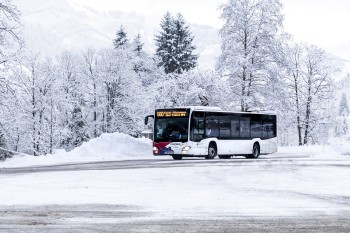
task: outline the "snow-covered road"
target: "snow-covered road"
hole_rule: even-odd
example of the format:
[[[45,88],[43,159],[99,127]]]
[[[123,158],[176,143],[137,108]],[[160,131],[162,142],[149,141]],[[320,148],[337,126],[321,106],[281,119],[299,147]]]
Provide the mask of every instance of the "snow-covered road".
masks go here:
[[[237,158],[221,160],[188,159],[174,162],[171,158],[157,158],[77,163],[11,167],[0,167],[0,221],[0,229],[10,222],[17,226],[24,224],[48,225],[73,224],[78,229],[86,224],[102,224],[107,230],[112,224],[145,223],[155,226],[156,222],[166,222],[178,229],[176,220],[186,221],[192,226],[204,221],[220,220],[224,226],[229,227],[239,219],[259,219],[276,225],[276,219],[283,219],[291,224],[296,223],[300,220],[302,224],[310,224],[304,218],[316,223],[321,218],[339,225],[340,229],[350,229],[349,224],[343,224],[346,219],[350,219],[350,160],[348,156],[338,154],[328,147],[305,147],[301,148],[281,148],[278,153],[264,156],[256,160]]]
[[[285,215],[336,214],[340,212],[350,210],[350,161],[339,157],[331,158],[316,157],[311,154],[289,154],[281,152],[255,160],[240,159],[222,160],[216,159],[212,161],[200,159],[191,159],[180,161],[173,161],[169,159],[160,159],[101,162],[17,168],[1,168],[0,198],[2,205],[43,205],[58,204],[62,205],[87,204],[99,204],[132,205],[141,206],[149,211],[172,217],[196,216],[202,217],[209,213],[217,215]]]
[[[98,233],[103,232],[120,233],[139,232],[176,233],[183,232],[216,233],[229,232],[246,233],[267,232],[272,233],[311,232],[348,233],[350,228],[350,220],[349,216],[338,216],[286,217],[262,217],[250,216],[223,218],[201,219],[192,219],[186,218],[182,219],[150,218],[144,218],[152,214],[131,206],[107,205],[75,205],[71,206],[67,205],[62,206],[53,205],[49,206],[36,206],[35,208],[26,206],[17,206],[9,208],[0,207],[0,232],[21,233],[45,233],[49,232],[62,233],[89,233],[94,232]]]
[[[350,173],[350,160],[339,156],[319,156],[310,152],[300,153],[283,151],[272,155],[264,156],[257,160],[237,158],[229,160],[219,160],[189,159],[181,161],[174,161],[169,158],[81,163],[74,163],[57,165],[0,169],[0,228],[6,232],[69,232],[73,229],[77,232],[99,232],[103,231],[118,232],[177,232],[181,230],[189,232],[223,232],[235,229],[239,232],[254,232],[258,229],[263,229],[269,232],[287,232],[300,229],[316,232],[345,232],[350,230]]]

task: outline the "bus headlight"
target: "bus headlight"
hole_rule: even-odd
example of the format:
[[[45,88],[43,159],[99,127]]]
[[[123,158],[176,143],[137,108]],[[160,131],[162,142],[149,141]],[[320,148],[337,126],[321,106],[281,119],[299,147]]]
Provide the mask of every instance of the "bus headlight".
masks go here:
[[[153,147],[153,152],[154,154],[158,154],[159,152],[159,151],[157,147]]]
[[[191,147],[190,146],[186,146],[182,148],[182,151],[185,152],[191,149]]]

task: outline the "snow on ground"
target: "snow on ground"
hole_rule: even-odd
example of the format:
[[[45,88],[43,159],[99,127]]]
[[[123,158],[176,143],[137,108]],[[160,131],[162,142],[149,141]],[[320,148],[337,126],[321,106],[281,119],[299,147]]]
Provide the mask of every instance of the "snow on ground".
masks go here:
[[[99,137],[83,143],[80,147],[78,147],[71,151],[67,152],[64,150],[57,150],[55,153],[44,156],[40,156],[36,157],[32,156],[16,156],[3,162],[0,162],[0,167],[22,167],[31,166],[48,165],[70,163],[78,163],[100,161],[137,159],[146,158],[153,158],[152,151],[152,144],[151,140],[144,138],[134,138],[128,135],[117,133],[106,133]]]
[[[71,151],[67,152],[64,150],[57,150],[52,154],[37,157],[26,155],[28,156],[16,156],[3,162],[0,161],[0,168],[13,167],[24,167],[31,166],[50,165],[72,163],[79,163],[103,161],[131,160],[134,159],[153,159],[157,158],[152,155],[152,143],[150,139],[142,138],[136,138],[120,133],[106,133],[97,138],[92,139]],[[342,158],[347,155],[350,155],[350,140],[336,138],[338,140],[332,140],[331,145],[317,146],[289,147],[279,147],[279,153],[291,152],[299,154],[307,154],[307,155],[325,158],[334,158],[338,157]]]
[[[0,199],[2,205],[56,205],[101,204],[141,206],[144,211],[151,212],[159,218],[206,218],[234,216],[273,216],[342,215],[350,213],[350,157],[342,155],[330,146],[309,146],[305,147],[281,147],[277,153],[263,156],[257,160],[240,159],[222,160],[217,159],[213,161],[197,160],[173,161],[170,156],[168,160],[155,163],[151,166],[125,169],[68,171],[13,174],[2,174],[0,181]],[[108,134],[93,140],[70,152],[42,157],[55,163],[64,161],[68,158],[75,161],[85,161],[90,159],[117,160],[123,158],[148,158],[152,159],[150,141],[143,139],[135,139],[119,134]],[[18,158],[8,162],[20,162],[22,158]],[[22,164],[35,164],[28,161]],[[158,166],[160,162],[167,166]]]
[[[331,140],[331,145],[334,150],[338,153],[342,155],[349,156],[350,158],[350,138],[346,137],[347,138],[335,138]]]

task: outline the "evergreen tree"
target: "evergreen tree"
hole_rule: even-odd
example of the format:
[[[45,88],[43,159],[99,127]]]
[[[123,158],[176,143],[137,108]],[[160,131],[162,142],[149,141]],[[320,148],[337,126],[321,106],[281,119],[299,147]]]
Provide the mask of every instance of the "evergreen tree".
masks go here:
[[[164,16],[162,20],[160,25],[162,30],[155,38],[157,48],[156,51],[156,55],[160,58],[159,67],[164,67],[165,73],[176,73],[180,74],[184,71],[187,71],[195,67],[197,63],[197,56],[193,54],[195,47],[192,43],[193,41],[193,37],[189,30],[189,26],[187,26],[185,20],[181,14],[177,14],[175,20],[168,11]]]
[[[348,132],[348,126],[346,118],[345,117],[343,118],[342,131],[343,135],[346,135]]]
[[[116,32],[116,37],[113,41],[113,44],[115,48],[119,48],[121,46],[125,45],[128,41],[127,37],[127,33],[125,31],[123,26],[120,26],[120,27],[117,33]]]
[[[349,114],[349,109],[347,101],[346,95],[344,92],[340,101],[339,110],[339,115],[342,116],[348,116]]]
[[[187,71],[195,67],[196,65],[197,59],[197,55],[194,55],[193,52],[196,48],[192,43],[194,38],[189,30],[189,26],[186,23],[182,15],[183,14],[178,13],[174,22],[175,26],[175,46],[176,44],[175,56],[177,63],[177,69],[174,71],[177,73],[182,73],[183,71]]]
[[[74,147],[72,148],[79,146],[85,141],[88,139],[88,138],[85,132],[85,126],[86,126],[85,122],[83,118],[82,110],[80,106],[75,106],[73,112],[71,122],[70,126],[69,126],[72,133],[72,137],[69,139],[71,144]]]
[[[134,39],[132,45],[135,52],[136,52],[139,56],[143,48],[143,44],[144,45],[141,40],[141,35],[138,33]]]
[[[174,60],[173,62],[171,55],[173,50],[172,45],[173,47],[173,19],[170,13],[168,11],[164,16],[162,20],[160,25],[162,30],[161,31],[156,37],[155,39],[157,48],[156,50],[156,54],[160,59],[160,61],[158,65],[160,67],[164,67],[165,73],[169,73],[173,72],[171,66],[172,68]]]

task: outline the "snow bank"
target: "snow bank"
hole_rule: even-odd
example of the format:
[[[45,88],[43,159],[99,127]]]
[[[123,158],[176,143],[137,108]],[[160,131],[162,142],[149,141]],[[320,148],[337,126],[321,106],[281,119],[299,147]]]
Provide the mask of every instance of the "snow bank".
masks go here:
[[[336,151],[342,155],[345,156],[350,156],[350,139],[348,138],[335,138],[331,141],[331,145],[334,149]]]
[[[71,151],[67,152],[64,150],[57,150],[52,154],[37,157],[31,156],[16,156],[0,164],[0,167],[20,167],[40,165],[46,165],[81,162],[107,161],[133,159],[153,158],[152,151],[152,142],[150,139],[142,138],[136,138],[120,133],[112,133],[108,134],[106,133],[99,137],[83,143],[80,147],[78,147]]]
[[[282,155],[287,154],[293,154],[299,156],[307,156],[311,158],[324,159],[340,159],[344,158],[343,154],[339,151],[338,146],[338,145],[331,143],[333,144],[327,145],[319,145],[299,146],[292,146],[278,147],[278,155],[284,156]]]
[[[117,133],[113,133],[111,134],[104,134],[99,137],[84,143],[80,146],[69,152],[62,150],[56,150],[55,153],[49,155],[36,157],[32,156],[15,156],[14,158],[5,160],[4,162],[0,162],[0,167],[21,167],[32,166],[49,165],[69,163],[79,163],[101,161],[129,160],[132,159],[152,159],[156,158],[152,154],[152,142],[150,139],[142,138],[134,138],[128,135]],[[279,147],[277,153],[270,155],[273,158],[283,158],[288,156],[319,159],[336,159],[338,160],[350,158],[350,140],[342,140],[332,141],[330,145],[295,146],[287,147]],[[261,155],[262,159],[267,155]],[[165,157],[167,158],[171,160],[171,157]]]

